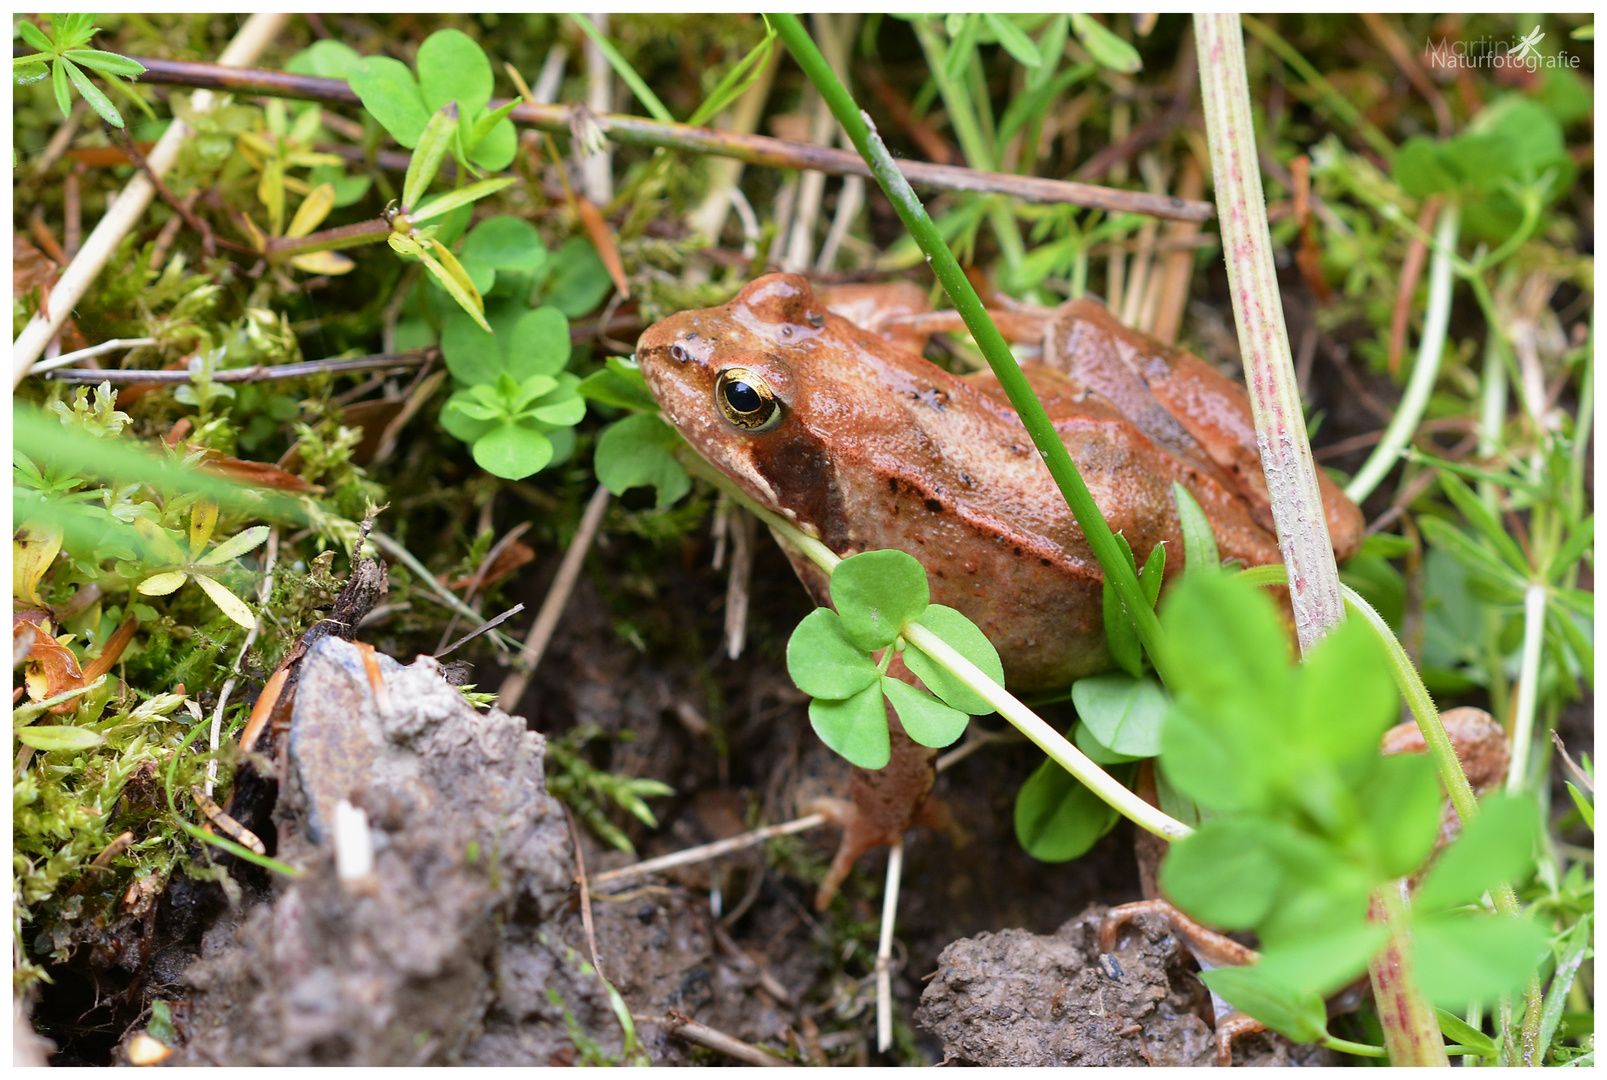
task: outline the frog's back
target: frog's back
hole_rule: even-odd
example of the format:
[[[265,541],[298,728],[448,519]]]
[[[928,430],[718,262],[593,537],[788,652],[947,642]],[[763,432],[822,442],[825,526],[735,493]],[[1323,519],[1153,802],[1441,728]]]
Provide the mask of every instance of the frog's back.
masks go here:
[[[830,312],[801,277],[771,274],[748,285],[728,306],[672,316],[646,331],[637,350],[642,370],[668,418],[695,448],[761,504],[793,520],[843,556],[887,547],[912,553],[927,568],[934,602],[958,608],[979,625],[1000,651],[1009,684],[1021,690],[1049,689],[1109,666],[1102,633],[1102,572],[1014,410],[991,377],[961,378]],[[1168,542],[1168,571],[1181,570],[1180,530],[1172,494],[1174,481],[1191,490],[1212,522],[1223,556],[1254,564],[1277,560],[1276,544],[1207,460],[1161,445],[1129,417],[1064,373],[1040,367],[1028,372],[1110,528],[1125,535],[1140,561],[1158,544]],[[829,599],[823,576],[794,550],[793,564],[820,603]]]

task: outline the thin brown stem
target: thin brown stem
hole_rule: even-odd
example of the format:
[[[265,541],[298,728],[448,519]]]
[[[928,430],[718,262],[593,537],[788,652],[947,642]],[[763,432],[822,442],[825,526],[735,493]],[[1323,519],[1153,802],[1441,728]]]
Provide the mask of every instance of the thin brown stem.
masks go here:
[[[191,205],[177,198],[123,130],[109,128],[112,137],[137,168],[144,172],[158,194],[201,238],[203,252],[208,258],[215,257],[218,242],[208,224],[194,215]],[[255,254],[248,247],[224,241],[225,245],[234,250]]]
[[[810,169],[834,175],[870,177],[870,169],[856,153],[765,137],[660,122],[625,114],[590,115],[591,124],[611,141],[631,145],[673,148],[728,157],[749,163],[785,169]],[[1119,213],[1140,213],[1168,219],[1204,221],[1215,212],[1209,202],[1107,188],[1087,183],[993,173],[916,161],[901,161],[898,168],[912,184],[942,189],[1007,194],[1028,202],[1063,203]],[[216,65],[138,57],[148,69],[139,79],[151,83],[194,86],[360,106],[360,100],[345,82],[270,70],[227,69]],[[525,103],[514,108],[511,119],[548,132],[569,133],[576,107]],[[488,107],[495,109],[505,102],[493,100]]]

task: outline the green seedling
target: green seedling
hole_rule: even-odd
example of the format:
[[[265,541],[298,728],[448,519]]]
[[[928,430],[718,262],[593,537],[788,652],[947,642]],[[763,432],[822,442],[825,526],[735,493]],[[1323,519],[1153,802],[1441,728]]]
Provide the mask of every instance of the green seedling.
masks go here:
[[[1430,760],[1415,756],[1382,757],[1377,742],[1399,708],[1392,680],[1373,634],[1359,619],[1345,622],[1295,667],[1271,602],[1240,582],[1209,574],[1184,578],[1161,611],[1175,700],[1166,718],[1160,763],[1168,781],[1210,815],[1194,834],[1172,845],[1160,876],[1165,893],[1191,915],[1222,928],[1255,930],[1262,943],[1262,961],[1255,967],[1213,970],[1203,978],[1240,1010],[1302,1042],[1324,1038],[1327,1026],[1321,1000],[1360,974],[1385,939],[1385,928],[1368,917],[1369,897],[1422,867],[1439,831],[1441,797]],[[1532,801],[1506,797],[1487,800],[1480,815],[1437,860],[1418,891],[1407,915],[1414,973],[1430,1001],[1455,1009],[1520,989],[1531,973],[1545,934],[1530,922],[1485,915],[1477,904],[1483,893],[1528,872],[1538,826]]]
[[[142,64],[114,53],[85,47],[100,28],[94,25],[96,15],[87,13],[51,14],[49,33],[27,19],[19,19],[14,25],[14,35],[37,51],[13,58],[14,80],[19,86],[51,77],[56,102],[64,117],[71,114],[71,89],[75,87],[85,101],[109,124],[120,129],[125,126],[121,114],[101,90],[90,81],[82,68],[88,68],[109,77],[111,85],[123,89],[117,78],[133,79],[147,70]]]

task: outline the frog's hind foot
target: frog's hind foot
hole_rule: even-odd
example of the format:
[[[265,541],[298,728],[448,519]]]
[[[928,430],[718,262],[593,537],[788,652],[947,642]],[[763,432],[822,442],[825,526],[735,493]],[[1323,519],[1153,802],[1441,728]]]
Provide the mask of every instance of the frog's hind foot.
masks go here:
[[[811,801],[803,809],[807,812],[824,814],[829,820],[842,826],[843,833],[837,852],[817,891],[815,906],[818,911],[826,910],[860,857],[875,848],[889,846],[899,841],[904,834],[875,821],[846,799],[820,798]],[[947,833],[959,844],[967,838],[955,822],[947,804],[941,800],[928,798],[916,814],[911,826],[924,825]]]
[[[1260,958],[1254,950],[1193,920],[1163,898],[1119,905],[1108,912],[1100,930],[1100,948],[1102,953],[1114,953],[1122,927],[1140,915],[1158,915],[1166,919],[1169,927],[1204,969],[1227,966],[1249,966]],[[1213,993],[1212,998],[1215,1015],[1216,1065],[1228,1068],[1232,1063],[1232,1051],[1235,1040],[1266,1030],[1260,1022],[1234,1009]]]

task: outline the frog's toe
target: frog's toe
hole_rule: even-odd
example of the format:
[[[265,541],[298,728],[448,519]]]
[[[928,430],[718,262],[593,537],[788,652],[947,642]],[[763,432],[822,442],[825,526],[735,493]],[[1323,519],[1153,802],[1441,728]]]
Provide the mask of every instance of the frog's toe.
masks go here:
[[[894,834],[859,811],[852,803],[835,799],[816,799],[807,806],[808,811],[823,813],[830,819],[843,826],[843,834],[836,854],[817,891],[815,903],[817,910],[824,911],[835,897],[841,885],[859,858],[868,851],[897,842],[902,834]]]

